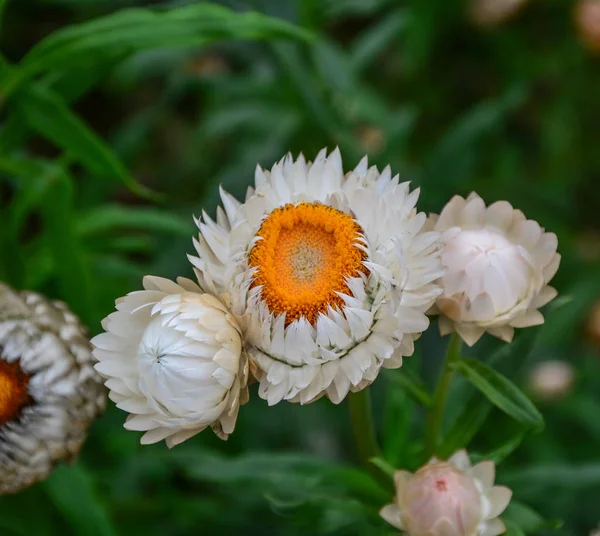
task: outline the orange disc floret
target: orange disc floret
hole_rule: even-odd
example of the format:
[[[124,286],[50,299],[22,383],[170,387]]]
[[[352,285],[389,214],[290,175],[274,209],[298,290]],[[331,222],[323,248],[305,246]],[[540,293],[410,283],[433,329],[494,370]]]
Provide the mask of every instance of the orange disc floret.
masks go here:
[[[359,276],[368,270],[362,265],[367,255],[359,246],[362,230],[352,217],[334,208],[316,203],[301,203],[296,205],[289,204],[272,211],[262,224],[257,234],[262,240],[257,241],[249,254],[249,265],[256,269],[253,286],[262,286],[262,299],[273,314],[286,314],[286,325],[302,317],[314,325],[320,313],[326,313],[329,307],[339,307],[344,303],[337,293],[350,294],[345,279]]]
[[[0,426],[17,418],[22,408],[30,403],[31,399],[28,390],[28,385],[30,378],[21,368],[18,362],[8,363],[0,359]]]

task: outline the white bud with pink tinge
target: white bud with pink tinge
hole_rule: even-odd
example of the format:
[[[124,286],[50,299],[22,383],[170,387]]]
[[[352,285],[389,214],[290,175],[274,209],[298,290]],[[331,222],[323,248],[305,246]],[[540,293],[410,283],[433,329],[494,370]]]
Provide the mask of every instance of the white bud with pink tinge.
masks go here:
[[[396,492],[394,504],[386,505],[379,514],[393,526],[404,531],[410,536],[496,536],[505,532],[505,526],[498,516],[502,513],[509,503],[512,493],[508,488],[493,486],[495,471],[494,463],[486,460],[472,467],[465,450],[461,450],[453,455],[448,461],[440,461],[434,458],[414,474],[406,471],[397,471],[394,476]]]
[[[430,229],[440,232],[445,246],[442,259],[446,272],[438,282],[444,289],[431,313],[440,314],[439,326],[442,336],[456,330],[465,343],[472,347],[486,331],[508,343],[513,339],[514,329],[538,325],[545,321],[538,309],[553,299],[557,294],[556,290],[548,285],[558,268],[560,260],[556,235],[544,231],[537,222],[527,219],[521,211],[514,209],[507,201],[499,201],[487,207],[481,197],[473,193],[466,199],[456,195],[447,203],[440,215],[430,215],[428,223]]]

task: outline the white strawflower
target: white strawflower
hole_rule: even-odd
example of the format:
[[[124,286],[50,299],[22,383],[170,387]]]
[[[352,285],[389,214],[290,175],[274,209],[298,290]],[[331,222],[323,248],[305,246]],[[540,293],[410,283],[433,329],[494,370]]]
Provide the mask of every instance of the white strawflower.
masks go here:
[[[466,451],[462,450],[456,453],[447,461],[440,461],[434,458],[413,474],[406,471],[397,471],[394,475],[396,494],[394,502],[382,508],[380,514],[388,523],[412,536],[496,536],[506,531],[504,523],[497,517],[504,511],[511,499],[512,493],[507,487],[494,486],[495,466],[492,461],[484,461],[472,467]]]
[[[130,413],[125,424],[125,429],[146,432],[141,439],[141,444],[151,444],[165,439],[169,448],[182,442],[210,426],[220,438],[225,439],[234,431],[239,406],[248,400],[247,386],[249,367],[242,345],[240,330],[235,320],[218,298],[201,292],[200,288],[190,280],[179,278],[178,284],[163,278],[146,276],[143,281],[144,291],[133,292],[116,301],[116,311],[103,320],[103,327],[106,332],[93,338],[94,356],[98,361],[94,368],[107,380],[106,385],[110,390],[109,396],[120,409]]]
[[[568,362],[557,360],[551,360],[537,363],[531,372],[529,378],[529,388],[538,398],[552,400],[560,398],[566,395],[571,391],[574,381],[574,371],[572,365]]]
[[[425,312],[441,291],[434,282],[441,274],[439,233],[421,233],[426,217],[415,209],[419,191],[410,192],[408,183],[400,183],[387,166],[380,174],[375,167],[368,168],[366,156],[353,171],[344,176],[339,150],[328,155],[323,149],[312,164],[300,156],[295,162],[289,154],[269,171],[256,167],[256,189],[250,189],[243,205],[222,190],[223,209],[219,208],[216,223],[206,215],[198,223],[200,235],[195,244],[199,257],[190,257],[202,288],[209,293],[228,295],[232,312],[240,319],[250,356],[258,367],[259,393],[271,405],[283,400],[307,404],[326,394],[335,404],[341,402],[350,390],[360,391],[375,379],[381,367],[401,367],[403,356],[412,355],[414,339],[429,325]]]
[[[86,437],[88,427],[104,407],[105,397],[101,379],[94,370],[90,346],[85,329],[75,315],[62,302],[50,301],[38,294],[26,291],[17,292],[0,283],[0,494],[16,492],[46,478],[59,461],[72,461],[78,453]]]
[[[558,269],[561,255],[557,254],[557,236],[546,232],[534,220],[527,220],[522,212],[514,209],[507,201],[499,201],[486,208],[484,201],[473,192],[466,200],[459,196],[454,196],[439,215],[431,215],[427,226],[441,232],[445,247],[442,259],[447,271],[440,280],[443,290],[433,311],[441,314],[439,325],[443,336],[455,330],[469,346],[476,343],[485,331],[509,343],[513,339],[514,329],[542,324],[545,320],[538,309],[558,295],[555,289],[547,285]]]

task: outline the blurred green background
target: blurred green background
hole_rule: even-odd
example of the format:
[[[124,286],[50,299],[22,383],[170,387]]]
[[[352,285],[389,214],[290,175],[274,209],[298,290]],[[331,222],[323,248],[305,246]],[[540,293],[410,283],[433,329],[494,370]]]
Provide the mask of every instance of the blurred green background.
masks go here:
[[[192,252],[193,214],[215,213],[219,183],[240,198],[252,181],[255,164],[270,166],[288,151],[312,159],[320,148],[340,146],[347,171],[367,152],[372,164],[387,165],[421,189],[420,210],[439,211],[450,196],[476,190],[488,202],[504,198],[558,236],[563,262],[554,282],[561,295],[546,311],[546,325],[520,334],[496,366],[526,389],[534,364],[551,359],[565,360],[575,368],[574,386],[561,399],[537,400],[548,424],[542,433],[525,434],[496,410],[479,417],[485,422],[472,441],[469,451],[501,461],[497,480],[513,488],[515,501],[506,516],[511,534],[587,535],[600,521],[600,315],[590,322],[592,307],[600,295],[600,72],[598,7],[566,0],[533,0],[494,19],[470,3],[448,0],[231,0],[222,3],[237,12],[255,11],[274,18],[238,18],[226,11],[214,28],[202,28],[207,16],[198,2],[141,2],[117,0],[0,0],[4,9],[1,34],[0,93],[0,278],[17,288],[31,288],[68,302],[96,334],[117,297],[140,287],[142,275],[193,276],[185,255]],[[283,403],[269,409],[253,390],[251,403],[242,409],[235,434],[224,444],[207,431],[169,452],[164,445],[140,446],[138,434],[123,431],[124,414],[112,406],[94,426],[77,466],[59,468],[49,480],[18,496],[0,497],[0,534],[110,536],[123,535],[174,536],[250,533],[264,535],[393,535],[376,511],[392,498],[358,468],[345,403],[337,407],[323,400],[305,407]],[[402,385],[403,371],[383,374],[373,387],[375,417],[387,461],[414,470],[421,454],[422,411]],[[135,23],[131,34],[108,33],[88,22],[131,6],[151,6],[186,15],[169,19],[161,31],[147,31]],[[445,343],[432,325],[405,366],[433,385]],[[464,409],[479,404],[468,385],[456,383],[446,429],[475,416]],[[486,360],[503,346],[487,336],[472,353]],[[72,25],[73,29],[26,57],[28,51],[48,35]],[[495,10],[516,2],[491,0]],[[458,447],[471,438],[455,438]]]

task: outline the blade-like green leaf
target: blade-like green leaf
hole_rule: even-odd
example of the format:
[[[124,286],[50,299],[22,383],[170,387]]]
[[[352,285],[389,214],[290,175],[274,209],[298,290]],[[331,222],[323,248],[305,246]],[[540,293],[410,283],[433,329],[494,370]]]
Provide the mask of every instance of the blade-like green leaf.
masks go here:
[[[550,488],[570,490],[589,489],[597,489],[600,484],[600,463],[594,463],[573,465],[557,463],[525,467],[521,467],[510,472],[503,473],[502,478],[503,483],[514,489],[519,489],[521,494],[530,494],[537,491]]]
[[[62,99],[51,91],[40,86],[32,86],[22,93],[16,101],[17,106],[30,126],[59,147],[65,150],[70,157],[77,160],[93,174],[109,179],[119,181],[139,195],[145,197],[152,197],[150,191],[135,181],[121,162],[108,146],[71,111]]]
[[[233,39],[293,38],[306,40],[312,37],[310,33],[290,23],[255,12],[237,13],[225,7],[207,3],[198,3],[174,9],[163,11],[141,8],[125,9],[109,15],[59,30],[41,42],[29,52],[20,65],[4,84],[3,95],[9,95],[21,83],[32,76],[58,67],[62,69],[86,62],[100,52],[104,54],[112,52],[116,55],[150,49],[166,47],[202,45],[216,40]]]
[[[96,318],[94,300],[92,296],[93,291],[89,266],[83,250],[82,245],[75,232],[73,208],[73,182],[65,172],[48,190],[42,213],[45,227],[46,243],[50,250],[55,263],[58,282],[61,296],[82,319],[88,324]]]
[[[0,249],[3,253],[2,278],[9,283],[18,288],[22,287],[30,270],[35,268],[32,263],[27,263],[25,253],[20,243],[20,231],[28,215],[42,204],[50,187],[65,172],[61,166],[51,162],[40,160],[4,157],[0,159],[0,173],[4,174],[14,184],[14,195],[6,211],[6,215],[0,233]]]
[[[73,531],[74,536],[116,536],[117,533],[111,522],[105,509],[95,496],[91,483],[85,471],[80,465],[71,467],[61,466],[55,470],[51,477],[43,484],[45,490],[51,500],[62,513],[69,523]]]
[[[385,474],[393,478],[395,471],[394,467],[389,464],[388,462],[383,459],[378,457],[374,457],[369,460],[369,462],[377,467]]]
[[[473,461],[484,460],[490,460],[497,464],[501,463],[505,459],[520,446],[528,434],[528,430],[518,430],[492,450],[488,452],[472,456]]]
[[[502,519],[506,522],[510,522],[518,526],[526,533],[534,532],[537,531],[547,523],[540,514],[528,506],[515,500],[511,500],[510,504],[502,515]]]
[[[352,495],[363,498],[366,503],[378,503],[387,499],[387,494],[368,474],[355,468],[345,466],[304,455],[294,454],[253,453],[233,458],[202,451],[181,448],[178,452],[172,451],[165,458],[165,463],[180,468],[190,479],[216,483],[241,485],[251,482],[258,483],[265,492],[271,489],[291,489],[308,486],[312,490],[317,484],[328,488],[342,488]]]
[[[507,531],[505,532],[505,536],[526,536],[526,533],[515,523],[511,521],[506,521],[505,526],[506,524]]]
[[[472,359],[461,359],[454,362],[454,367],[495,405],[500,409],[518,421],[536,429],[541,429],[544,425],[543,417],[530,400],[510,380],[482,362]]]
[[[469,399],[463,410],[459,414],[455,422],[445,435],[442,443],[439,449],[439,453],[442,458],[446,458],[450,456],[458,450],[467,446],[475,436],[488,417],[493,406],[486,400],[481,398],[481,395],[475,393]]]
[[[190,236],[194,228],[192,221],[182,218],[171,212],[149,207],[139,207],[111,205],[104,205],[95,209],[87,211],[78,215],[77,230],[81,236],[114,231],[126,228],[154,232],[161,232],[184,236]]]
[[[386,372],[386,377],[397,386],[403,389],[418,403],[426,407],[432,406],[432,397],[422,380],[412,371],[408,369],[403,368],[399,370]]]

